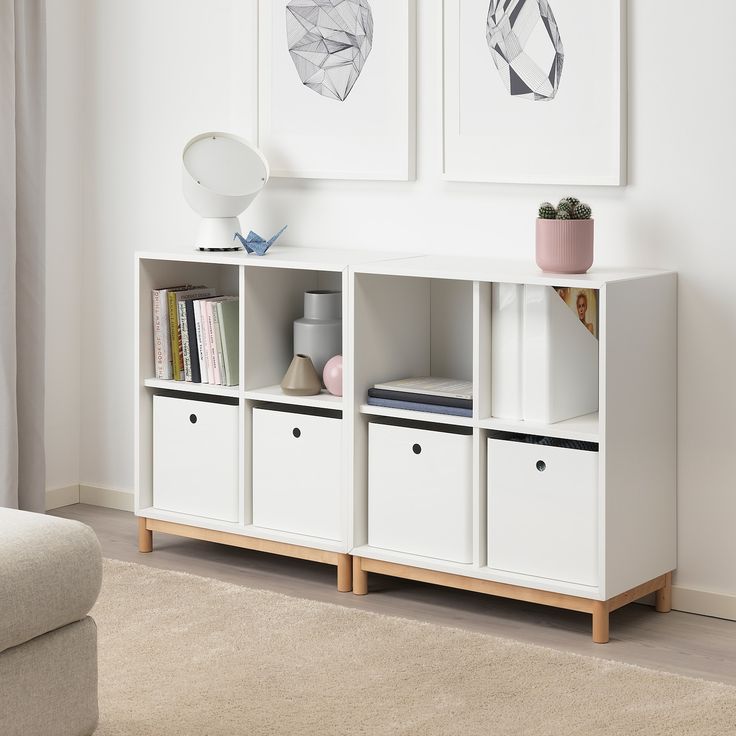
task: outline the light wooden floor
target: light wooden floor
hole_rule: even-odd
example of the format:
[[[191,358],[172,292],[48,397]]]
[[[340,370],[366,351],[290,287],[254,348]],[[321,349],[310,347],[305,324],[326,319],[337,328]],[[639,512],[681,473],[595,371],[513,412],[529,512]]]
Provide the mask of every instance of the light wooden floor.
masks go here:
[[[407,581],[370,575],[370,595],[360,597],[336,591],[335,567],[154,533],[154,553],[139,554],[136,547],[136,520],[131,513],[80,504],[49,512],[59,516],[80,520],[90,525],[99,536],[104,556],[166,569],[184,571],[233,583],[400,617],[446,625],[555,648],[736,685],[736,622],[676,612],[658,614],[649,606],[632,604],[611,614],[611,642],[603,646],[591,643],[590,616],[582,614]]]

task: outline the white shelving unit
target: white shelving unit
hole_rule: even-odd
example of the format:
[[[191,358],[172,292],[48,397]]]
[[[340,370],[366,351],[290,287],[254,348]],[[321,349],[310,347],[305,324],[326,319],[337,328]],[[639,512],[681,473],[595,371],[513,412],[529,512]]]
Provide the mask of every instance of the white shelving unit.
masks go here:
[[[136,512],[140,520],[139,548],[150,552],[154,530],[320,561],[338,566],[338,589],[367,593],[367,573],[376,572],[592,613],[594,641],[608,641],[608,612],[654,591],[658,610],[668,610],[672,570],[676,567],[675,528],[676,275],[665,271],[596,271],[574,276],[542,274],[535,267],[476,258],[454,258],[280,247],[263,259],[243,254],[137,254],[136,259]],[[551,424],[493,417],[491,398],[491,294],[498,282],[599,289],[599,412]],[[237,521],[224,521],[157,508],[154,485],[154,395],[237,405],[238,418]],[[234,388],[153,379],[151,289],[185,282],[200,283],[240,296],[240,382]],[[292,322],[302,316],[305,289],[339,289],[343,295],[344,396],[285,397],[278,385],[292,357]],[[473,417],[458,417],[367,405],[367,390],[377,382],[425,374],[473,381]],[[289,431],[297,431],[301,415],[321,458],[313,464],[307,454],[293,470],[294,485],[323,471],[325,480],[339,464],[339,488],[333,491],[315,486],[313,507],[284,485],[289,474],[264,472],[264,460],[289,467]],[[523,444],[519,473],[505,473],[504,445],[491,442],[514,434],[588,443],[595,451]],[[254,524],[279,507],[253,495],[281,483],[273,492],[290,507],[303,509],[284,524],[290,531]],[[253,438],[254,409],[282,412],[260,425],[284,437]],[[370,450],[370,425],[381,424],[381,444]],[[550,472],[528,473],[527,463],[545,459]],[[302,516],[305,529],[330,529],[321,537],[298,532]],[[381,483],[371,504],[370,466]],[[395,482],[396,504],[379,492]],[[334,445],[334,420],[340,423],[339,449],[325,450]],[[442,446],[460,448],[443,458]],[[370,513],[382,525],[369,529]],[[433,538],[446,541],[433,552]],[[425,439],[406,444],[414,434]],[[381,466],[381,452],[391,459]],[[447,439],[459,434],[468,441]]]
[[[316,412],[339,422],[340,446],[331,450],[330,462],[337,467],[341,489],[347,488],[351,480],[352,408],[349,379],[345,381],[345,398],[333,396],[324,391],[318,396],[298,397],[284,395],[279,384],[293,356],[292,343],[292,322],[303,315],[303,293],[313,289],[333,289],[343,292],[343,345],[347,345],[349,324],[348,307],[349,267],[356,263],[396,256],[389,254],[283,247],[264,257],[248,256],[244,253],[137,253],[135,260],[136,284],[135,416],[136,432],[136,513],[139,518],[139,546],[142,551],[152,550],[152,532],[157,531],[332,564],[338,567],[338,589],[351,590],[349,494],[342,491],[338,510],[329,510],[339,518],[339,533],[326,538],[291,530],[259,526],[253,522],[253,411],[258,408],[291,412],[298,417]],[[166,509],[157,504],[154,482],[154,448],[155,434],[153,404],[154,396],[173,396],[183,400],[216,401],[236,406],[238,415],[237,520],[233,521],[176,512],[168,502]],[[230,387],[154,379],[151,290],[180,283],[207,284],[222,293],[240,296],[239,385]],[[203,487],[193,491],[206,497],[214,489]],[[219,461],[210,456],[201,459],[214,465]],[[284,448],[283,462],[288,466],[288,447]],[[163,442],[178,442],[174,433]],[[349,358],[345,356],[346,372],[349,377]]]
[[[368,571],[569,608],[593,614],[593,641],[607,642],[609,612],[650,592],[657,592],[657,610],[668,611],[672,571],[676,566],[676,275],[670,272],[593,270],[584,275],[546,275],[531,266],[480,259],[431,256],[358,265],[351,269],[351,364],[354,368],[355,422],[352,544],[354,593],[366,594]],[[496,283],[599,289],[599,411],[552,424],[494,418],[491,401],[491,292]],[[402,550],[372,545],[369,518],[372,462],[368,426],[377,421],[443,432],[450,428],[472,432],[472,500],[470,517],[473,557],[470,563],[441,559],[442,553],[418,555],[411,547],[412,526],[439,522],[419,502],[413,518],[406,518],[407,536]],[[473,418],[443,416],[364,405],[367,390],[375,383],[413,375],[436,375],[473,380]],[[503,476],[504,456],[489,456],[489,450],[504,452],[504,445],[488,444],[499,432],[592,443],[597,452],[518,444],[526,461],[517,461],[518,472]],[[416,461],[407,438],[403,460],[393,459],[394,471],[409,485]],[[441,471],[446,458],[438,451],[436,473]],[[392,527],[392,520],[383,518],[380,529]],[[444,533],[457,533],[448,523]],[[543,457],[547,463],[534,468]]]

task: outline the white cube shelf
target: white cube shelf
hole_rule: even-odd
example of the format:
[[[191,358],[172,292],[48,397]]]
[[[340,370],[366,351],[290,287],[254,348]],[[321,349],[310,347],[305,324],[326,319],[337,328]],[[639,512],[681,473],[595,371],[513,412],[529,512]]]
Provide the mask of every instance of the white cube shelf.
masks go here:
[[[263,259],[241,253],[144,253],[136,255],[136,342],[135,349],[136,497],[141,549],[151,549],[151,532],[157,530],[337,564],[339,588],[365,592],[370,571],[566,607],[593,614],[595,640],[607,640],[608,611],[648,592],[657,592],[658,608],[666,610],[676,558],[676,371],[677,281],[674,273],[649,270],[595,270],[579,275],[543,274],[531,264],[446,256],[414,256],[277,246]],[[541,414],[523,422],[514,407],[505,410],[491,372],[505,341],[503,330],[493,334],[493,303],[502,297],[500,285],[598,289],[597,411],[549,424]],[[180,283],[204,284],[240,297],[240,384],[226,388],[154,380],[150,290]],[[223,480],[208,502],[204,491],[188,498],[155,494],[154,430],[153,401],[178,396],[181,401],[216,398],[227,404],[229,433],[236,443],[235,500],[230,479]],[[311,288],[342,291],[344,380],[343,396],[289,397],[278,386],[291,358],[293,321],[302,316],[303,292]],[[472,416],[456,417],[367,405],[367,390],[378,382],[423,375],[462,379],[472,382]],[[598,454],[536,445],[499,445],[497,431],[597,443]],[[303,443],[286,444],[293,429],[301,428]],[[413,437],[422,453],[407,455],[406,443]],[[548,404],[553,405],[556,382],[547,380]],[[212,501],[220,492],[228,504],[225,512]],[[519,349],[509,323],[509,350]],[[535,469],[539,459],[547,464],[543,474]]]
[[[237,522],[239,505],[238,476],[239,449],[238,444],[238,407],[204,400],[192,400],[162,396],[153,396],[153,506],[158,509],[211,519],[232,522]]]
[[[256,408],[253,412],[253,524],[261,527],[339,541],[343,537],[342,521],[343,495],[341,491],[342,441],[342,420],[338,418]]]
[[[599,585],[598,545],[598,451],[526,443],[504,439],[488,439],[488,568],[594,587]]]
[[[371,423],[369,429],[368,544],[375,547],[466,564],[472,564],[472,435]]]

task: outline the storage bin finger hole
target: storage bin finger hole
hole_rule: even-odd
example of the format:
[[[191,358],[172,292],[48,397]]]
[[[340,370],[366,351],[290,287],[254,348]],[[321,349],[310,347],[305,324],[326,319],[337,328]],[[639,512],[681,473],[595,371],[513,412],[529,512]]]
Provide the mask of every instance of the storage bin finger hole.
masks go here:
[[[298,427],[294,427],[292,431],[292,435],[297,439],[301,437],[301,431]]]
[[[190,414],[189,419],[192,424],[196,424],[197,420],[197,418],[196,414]]]
[[[422,451],[421,445],[417,444],[412,445],[412,450],[414,454],[420,454]]]
[[[542,472],[546,470],[546,463],[542,460],[538,460],[536,463],[536,469],[540,472]]]

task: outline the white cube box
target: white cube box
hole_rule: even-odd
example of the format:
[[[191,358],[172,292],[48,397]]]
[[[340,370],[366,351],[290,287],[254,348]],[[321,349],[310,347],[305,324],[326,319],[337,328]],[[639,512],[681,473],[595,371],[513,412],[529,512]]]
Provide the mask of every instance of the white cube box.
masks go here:
[[[343,505],[341,490],[341,453],[342,419],[257,408],[253,410],[253,520],[255,526],[338,541],[344,539],[342,519]]]
[[[590,586],[598,586],[598,452],[490,438],[488,442],[488,566],[496,569]]]
[[[238,407],[233,405],[161,396],[153,396],[153,506],[159,509],[223,521],[236,522],[238,518]]]
[[[369,441],[368,542],[370,546],[461,563],[472,563],[472,435],[372,423],[369,427]]]

